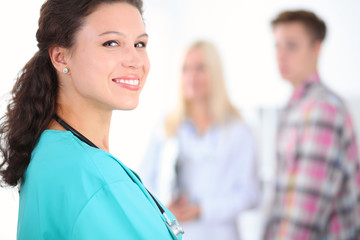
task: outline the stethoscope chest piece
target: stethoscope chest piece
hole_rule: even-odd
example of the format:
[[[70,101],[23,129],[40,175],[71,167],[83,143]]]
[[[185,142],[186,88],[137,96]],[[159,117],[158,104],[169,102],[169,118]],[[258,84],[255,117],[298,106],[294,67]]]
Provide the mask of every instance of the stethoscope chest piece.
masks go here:
[[[180,234],[184,234],[184,230],[183,229],[180,225],[178,221],[176,219],[172,221],[170,221],[170,220],[165,213],[164,211],[163,214],[165,217],[167,221],[166,220],[166,224],[170,230],[174,235],[176,238],[177,239],[178,239],[178,235]]]
[[[176,237],[180,234],[184,234],[184,230],[183,229],[175,219],[171,224],[168,224],[169,227]]]

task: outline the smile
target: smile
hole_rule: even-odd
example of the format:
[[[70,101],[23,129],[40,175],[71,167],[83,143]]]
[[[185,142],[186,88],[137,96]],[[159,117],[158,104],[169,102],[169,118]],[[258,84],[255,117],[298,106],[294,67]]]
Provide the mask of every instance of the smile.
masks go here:
[[[140,78],[140,76],[136,75],[127,75],[129,76],[125,76],[117,78],[112,79],[112,81],[116,84],[121,87],[129,90],[136,91],[141,89]]]
[[[140,81],[138,80],[133,80],[117,79],[113,79],[113,81],[117,83],[121,83],[130,85],[134,86],[139,85]]]

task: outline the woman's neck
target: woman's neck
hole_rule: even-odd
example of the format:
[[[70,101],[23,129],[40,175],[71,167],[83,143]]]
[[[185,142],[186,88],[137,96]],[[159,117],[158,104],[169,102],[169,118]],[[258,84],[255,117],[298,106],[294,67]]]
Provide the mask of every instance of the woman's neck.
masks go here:
[[[207,129],[211,126],[212,122],[212,121],[208,105],[206,102],[194,102],[196,103],[191,103],[189,106],[189,117],[193,122],[201,134],[205,133]]]
[[[106,111],[101,112],[97,110],[87,107],[77,108],[73,104],[71,107],[63,104],[59,104],[56,113],[60,118],[88,139],[94,144],[98,147],[106,151],[109,151],[109,133],[112,111]],[[63,130],[67,130],[54,120],[50,123],[49,128],[51,129],[65,131]]]

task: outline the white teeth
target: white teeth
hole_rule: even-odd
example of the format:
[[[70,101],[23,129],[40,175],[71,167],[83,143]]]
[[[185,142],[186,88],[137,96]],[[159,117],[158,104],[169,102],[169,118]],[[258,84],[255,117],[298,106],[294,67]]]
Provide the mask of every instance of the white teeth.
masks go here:
[[[116,80],[116,82],[125,83],[125,84],[134,85],[135,86],[139,84],[139,80],[131,80],[119,79],[121,80]]]

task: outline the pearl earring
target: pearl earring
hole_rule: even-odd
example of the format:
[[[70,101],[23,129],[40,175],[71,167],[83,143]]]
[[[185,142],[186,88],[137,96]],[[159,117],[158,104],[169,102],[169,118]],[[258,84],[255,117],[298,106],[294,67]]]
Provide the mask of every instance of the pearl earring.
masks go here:
[[[66,67],[63,68],[63,73],[66,74],[69,72],[68,68]]]

